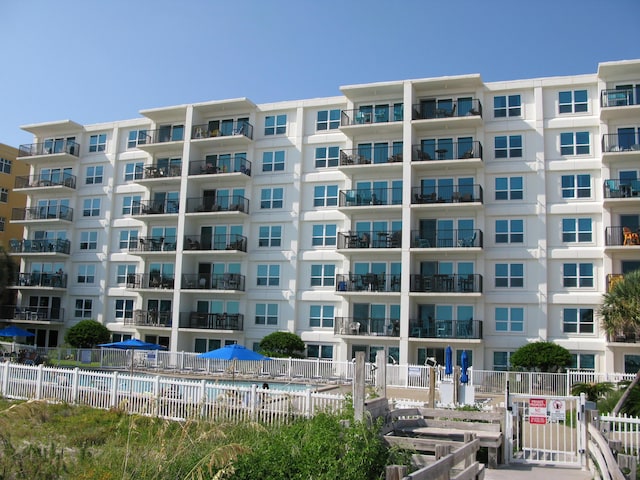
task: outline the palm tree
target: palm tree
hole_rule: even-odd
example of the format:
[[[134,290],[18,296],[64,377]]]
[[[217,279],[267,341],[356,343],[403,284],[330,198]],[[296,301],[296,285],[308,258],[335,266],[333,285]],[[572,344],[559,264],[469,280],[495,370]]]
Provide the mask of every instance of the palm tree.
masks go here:
[[[614,338],[619,335],[623,335],[627,333],[635,333],[640,330],[640,270],[625,274],[623,279],[614,283],[610,291],[604,294],[604,300],[600,312],[602,319],[602,327],[610,339]]]

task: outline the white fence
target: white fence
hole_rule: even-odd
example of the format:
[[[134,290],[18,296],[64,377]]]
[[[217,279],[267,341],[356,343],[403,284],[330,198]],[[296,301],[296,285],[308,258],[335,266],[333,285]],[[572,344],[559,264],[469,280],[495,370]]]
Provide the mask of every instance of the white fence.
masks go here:
[[[600,431],[607,440],[613,440],[619,442],[620,446],[620,453],[632,455],[640,459],[640,418],[623,415],[614,416],[610,414],[605,414],[599,416],[600,424]]]
[[[212,419],[223,419],[231,421],[254,420],[271,423],[279,422],[302,416],[309,417],[320,411],[340,412],[344,407],[344,395],[316,392],[309,388],[302,390],[291,390],[279,389],[275,383],[269,388],[262,388],[255,384],[248,386],[227,385],[205,380],[181,379],[157,375],[128,374],[117,372],[99,372],[75,368],[71,369],[34,366],[5,362],[0,364],[0,394],[8,398],[19,399],[38,399],[84,405],[102,409],[119,408],[131,413],[183,420],[189,418]]]

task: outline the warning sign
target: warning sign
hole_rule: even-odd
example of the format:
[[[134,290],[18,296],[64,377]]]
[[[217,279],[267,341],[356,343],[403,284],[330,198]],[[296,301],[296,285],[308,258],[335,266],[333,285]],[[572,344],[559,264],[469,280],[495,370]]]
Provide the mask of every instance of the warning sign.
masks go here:
[[[557,399],[552,399],[549,406],[550,416],[550,421],[555,422],[560,421],[564,421],[566,417],[566,404],[565,400]]]
[[[529,403],[529,422],[532,424],[547,424],[547,400],[542,398],[530,398]]]

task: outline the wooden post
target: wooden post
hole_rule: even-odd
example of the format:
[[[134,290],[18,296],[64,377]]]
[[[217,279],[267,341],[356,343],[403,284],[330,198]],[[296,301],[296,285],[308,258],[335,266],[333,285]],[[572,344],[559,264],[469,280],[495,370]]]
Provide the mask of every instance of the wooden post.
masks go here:
[[[363,421],[364,417],[365,389],[365,363],[364,352],[356,352],[356,358],[353,385],[353,396],[354,418],[357,421]]]
[[[385,472],[385,480],[400,480],[404,478],[407,474],[407,466],[391,465],[386,467]]]
[[[376,354],[376,364],[375,362],[376,369],[375,374],[376,382],[375,389],[378,396],[382,398],[386,398],[386,383],[387,385],[386,376],[386,352],[383,350],[379,350]]]
[[[454,368],[453,375],[453,404],[456,405],[459,403],[458,389],[460,385],[459,379],[461,374],[460,368],[461,367],[457,366]]]
[[[435,408],[435,400],[436,380],[436,376],[434,367],[429,365],[428,370],[429,379],[428,402],[429,408]]]
[[[450,453],[450,449],[449,445],[445,445],[437,444],[435,447],[435,460],[437,461],[446,456]]]

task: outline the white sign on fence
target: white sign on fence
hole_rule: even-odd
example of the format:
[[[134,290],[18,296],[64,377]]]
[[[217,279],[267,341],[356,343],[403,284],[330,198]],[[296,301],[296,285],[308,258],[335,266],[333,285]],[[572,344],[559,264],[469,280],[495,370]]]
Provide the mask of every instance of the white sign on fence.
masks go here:
[[[543,398],[529,398],[529,422],[532,424],[547,424],[547,400]]]
[[[555,422],[560,421],[564,421],[566,417],[566,404],[565,400],[557,399],[551,399],[549,406],[550,417],[550,421]]]
[[[411,377],[419,377],[421,374],[421,369],[418,367],[409,367],[408,370],[408,375]]]

